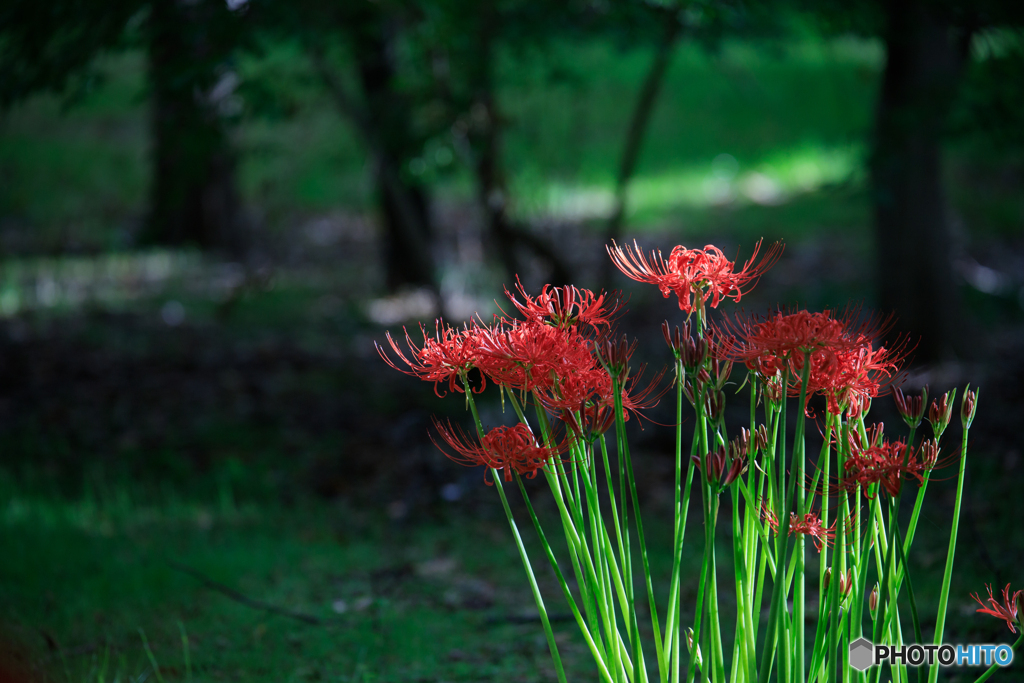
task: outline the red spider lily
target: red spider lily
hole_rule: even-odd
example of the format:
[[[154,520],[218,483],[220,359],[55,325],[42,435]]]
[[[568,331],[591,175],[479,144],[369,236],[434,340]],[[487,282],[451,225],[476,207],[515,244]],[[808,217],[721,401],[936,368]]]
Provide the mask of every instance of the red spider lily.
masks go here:
[[[551,324],[557,327],[565,328],[581,323],[589,325],[595,329],[602,327],[608,329],[621,308],[621,302],[615,294],[609,295],[604,292],[596,294],[588,290],[569,285],[554,287],[546,283],[537,297],[528,296],[517,276],[516,289],[525,301],[520,303],[513,292],[504,291],[512,303],[526,319],[534,322]]]
[[[592,438],[604,433],[614,424],[614,399],[612,379],[604,368],[597,367],[590,371],[572,374],[565,374],[558,378],[549,391],[536,393],[541,404],[553,412],[559,413],[562,420],[580,439],[589,434]],[[631,413],[639,416],[641,411],[654,407],[668,388],[658,389],[665,371],[659,372],[645,387],[637,388],[645,370],[642,366],[636,375],[627,377],[620,387],[624,421],[628,421]]]
[[[1018,618],[1018,607],[1024,595],[1024,590],[1018,590],[1011,595],[1009,582],[1002,591],[1003,599],[1002,605],[994,598],[991,585],[986,584],[988,595],[987,601],[991,607],[986,607],[978,594],[971,594],[972,598],[976,600],[982,607],[975,612],[988,614],[1004,620],[1011,632],[1017,633],[1016,626],[1020,626],[1021,622]]]
[[[820,552],[825,544],[831,545],[831,541],[834,539],[836,523],[829,527],[824,527],[818,514],[808,512],[801,517],[796,513],[791,511],[788,535],[800,534],[813,537],[816,549]],[[761,508],[762,520],[766,522],[774,533],[778,534],[779,528],[778,517],[772,512],[762,499]],[[849,586],[843,586],[843,577],[840,575],[840,587],[844,594],[849,591]]]
[[[481,335],[481,330],[475,327],[454,328],[437,320],[434,337],[429,337],[421,324],[420,329],[424,339],[422,346],[417,346],[404,327],[406,343],[411,353],[411,359],[405,355],[388,331],[386,337],[393,351],[409,369],[400,368],[388,355],[383,347],[375,342],[375,346],[383,360],[392,368],[409,375],[435,383],[435,394],[443,396],[438,390],[438,384],[447,381],[450,390],[463,393],[463,389],[457,381],[463,379],[468,371],[476,366]],[[475,392],[482,391],[486,385],[485,380]]]
[[[802,310],[792,313],[780,311],[764,319],[753,318],[726,323],[726,328],[716,330],[715,336],[720,339],[731,357],[746,364],[749,369],[757,371],[763,378],[774,377],[786,370],[799,376],[807,355],[811,355],[812,366],[827,361],[832,362],[835,351],[852,347],[853,343],[849,338],[844,320],[835,317],[830,309],[817,313]],[[730,329],[734,334],[723,334],[724,329]],[[828,354],[818,354],[824,350]]]
[[[590,349],[591,344],[574,328],[560,328],[531,321],[513,321],[506,327],[496,325],[480,334],[476,361],[477,367],[494,381],[510,389],[529,391],[550,389],[557,378],[576,372],[585,372],[593,367],[594,362]]]
[[[763,241],[758,241],[751,256],[737,272],[735,262],[727,259],[721,250],[709,244],[702,249],[687,249],[681,245],[674,247],[667,261],[658,250],[645,255],[635,241],[632,250],[629,246],[621,247],[614,242],[607,250],[614,264],[626,275],[636,281],[657,285],[665,298],[674,292],[678,297],[680,309],[690,315],[695,305],[702,309],[706,303],[715,309],[723,298],[730,298],[737,302],[750,290],[764,272],[776,263],[782,251],[782,245],[777,243],[772,245],[759,263],[754,263]]]
[[[511,481],[513,473],[532,478],[547,465],[551,457],[559,455],[562,449],[558,447],[551,448],[537,445],[533,435],[527,426],[521,423],[513,427],[500,426],[489,431],[478,443],[474,443],[462,430],[450,424],[446,425],[434,418],[435,427],[447,445],[455,451],[457,455],[445,454],[454,461],[470,467],[481,466],[504,472],[505,481]],[[443,451],[445,450],[435,441],[436,445]]]
[[[814,513],[806,513],[801,520],[795,513],[791,513],[791,518],[789,529],[789,534],[801,534],[814,537],[816,549],[820,552],[824,544],[829,543],[834,538],[835,524],[828,528],[824,527],[820,517]]]
[[[883,394],[899,375],[899,368],[903,358],[902,345],[894,350],[884,347],[874,348],[870,340],[864,338],[861,344],[851,349],[837,351],[835,355],[836,363],[816,369],[812,366],[807,393],[820,392],[826,396],[829,412],[838,415],[845,409],[851,418],[855,418],[869,405],[871,400]]]
[[[861,485],[869,499],[868,487],[872,484],[878,483],[892,497],[899,495],[904,476],[915,477],[921,483],[925,465],[920,459],[921,451],[907,453],[907,444],[902,441],[886,441],[882,436],[881,424],[868,431],[868,442],[864,443],[856,432],[852,432],[850,438],[851,454],[844,464],[847,486]]]
[[[610,395],[612,388],[612,381],[606,370],[595,361],[591,367],[565,366],[550,387],[546,391],[538,392],[540,402],[554,412],[561,410],[580,410],[598,400],[601,396]]]
[[[858,324],[859,309],[848,309],[838,316],[829,310],[813,313],[803,310],[792,313],[781,311],[766,318],[728,321],[712,331],[726,355],[744,363],[767,383],[784,374],[788,374],[787,394],[791,396],[799,396],[801,377],[805,364],[809,362],[807,398],[819,391],[827,397],[829,411],[837,415],[846,409],[853,418],[864,409],[870,400],[883,393],[898,376],[899,366],[906,353],[905,342],[891,348],[873,346],[872,339],[886,332],[892,323],[892,318],[879,320],[872,318]]]

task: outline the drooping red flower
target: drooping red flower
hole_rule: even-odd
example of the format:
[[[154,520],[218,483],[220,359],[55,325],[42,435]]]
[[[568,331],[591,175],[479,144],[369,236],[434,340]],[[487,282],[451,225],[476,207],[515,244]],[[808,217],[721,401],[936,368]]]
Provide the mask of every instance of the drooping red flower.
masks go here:
[[[795,513],[791,513],[791,519],[789,529],[791,534],[800,534],[809,536],[815,539],[815,543],[816,549],[820,552],[824,544],[829,544],[834,537],[836,523],[833,523],[832,527],[825,528],[820,518],[817,513],[806,513],[801,520]]]
[[[481,335],[481,331],[473,325],[460,329],[445,325],[442,320],[436,320],[434,337],[429,336],[421,324],[420,329],[424,339],[422,347],[414,343],[407,330],[403,328],[411,357],[406,356],[389,332],[385,334],[392,350],[409,369],[401,368],[391,359],[382,345],[375,343],[375,347],[382,358],[393,369],[418,378],[435,383],[435,392],[440,397],[437,384],[447,382],[450,390],[463,393],[463,389],[459,382],[476,365]],[[475,392],[483,391],[485,382]]]
[[[506,289],[505,293],[526,320],[553,325],[564,329],[581,323],[596,329],[603,327],[608,330],[621,307],[621,303],[615,294],[609,295],[604,292],[595,293],[569,285],[554,287],[546,283],[538,296],[532,298],[526,292],[517,277],[516,289],[524,302],[520,302],[515,295]]]
[[[657,285],[665,298],[674,292],[678,297],[680,309],[689,314],[696,306],[702,308],[707,304],[715,309],[725,297],[737,302],[754,286],[761,275],[776,263],[782,251],[782,244],[774,243],[757,264],[756,259],[762,243],[758,241],[750,258],[737,271],[735,262],[728,260],[720,249],[710,244],[701,249],[688,249],[680,245],[673,248],[667,261],[658,250],[646,255],[634,241],[633,247],[617,245],[613,240],[612,246],[606,248],[614,264],[632,280]]]
[[[445,453],[454,461],[467,466],[482,466],[503,472],[506,481],[511,481],[513,472],[531,478],[547,465],[551,457],[559,455],[560,449],[537,445],[535,438],[527,426],[521,423],[511,427],[502,426],[492,429],[478,441],[468,438],[462,430],[450,424],[446,425],[435,419],[435,427],[446,444],[455,451],[455,455]],[[440,444],[435,441],[436,445],[444,451]]]
[[[1024,590],[1019,590],[1011,594],[1009,582],[1002,591],[1003,601],[1002,605],[994,598],[991,585],[986,584],[988,595],[987,600],[990,606],[986,607],[978,594],[971,594],[972,598],[976,600],[982,607],[975,612],[988,614],[1004,620],[1011,632],[1016,633],[1021,622],[1018,618],[1018,607],[1024,594]]]
[[[805,513],[802,517],[791,511],[788,531],[789,535],[799,534],[813,537],[816,549],[820,552],[824,544],[830,544],[835,534],[836,522],[830,527],[824,527],[818,514],[813,512]],[[779,524],[777,516],[767,506],[762,499],[761,508],[761,517],[769,526],[773,532],[777,534],[779,530]]]

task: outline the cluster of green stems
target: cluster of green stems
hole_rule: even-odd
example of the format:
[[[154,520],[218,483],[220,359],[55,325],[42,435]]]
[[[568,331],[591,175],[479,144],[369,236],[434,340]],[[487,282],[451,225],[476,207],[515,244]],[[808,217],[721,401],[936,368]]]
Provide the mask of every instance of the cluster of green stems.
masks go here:
[[[908,563],[931,473],[927,468],[918,487],[905,483],[894,497],[876,483],[866,487],[845,480],[853,431],[868,444],[864,411],[855,417],[825,413],[824,438],[816,462],[809,465],[806,450],[806,401],[810,361],[802,364],[793,443],[787,444],[787,388],[792,378],[781,376],[781,398],[773,401],[755,372],[744,382],[749,391],[748,468],[728,484],[708,475],[711,453],[730,444],[721,410],[716,420],[706,410],[703,389],[694,379],[703,367],[687,368],[677,350],[675,361],[676,422],[672,562],[666,602],[657,601],[625,425],[621,389],[627,369],[610,367],[615,398],[614,433],[580,437],[569,431],[567,455],[551,457],[543,473],[557,509],[568,562],[560,562],[518,473],[514,477],[544,553],[600,674],[605,683],[693,683],[769,683],[880,683],[885,669],[893,682],[936,683],[938,667],[877,666],[861,672],[848,665],[849,643],[863,637],[876,644],[926,643]],[[546,606],[498,471],[491,473],[527,574],[560,683],[567,680]],[[956,495],[933,641],[942,645],[957,538],[969,426],[966,422],[960,447]],[[703,518],[702,562],[694,601],[691,581],[684,581],[681,562],[687,547],[686,529],[695,479]],[[528,397],[507,390],[502,396],[541,443],[557,448],[548,414],[537,396],[532,423],[525,413]],[[731,640],[724,638],[718,552],[729,547],[736,609]],[[815,552],[804,535],[787,533],[792,512],[797,520],[818,508],[823,528],[834,528],[834,539]],[[485,435],[467,378],[463,375],[466,399],[480,437]],[[684,434],[684,406],[696,411],[687,457]],[[901,504],[904,491],[915,495],[909,522],[901,529]],[[913,451],[917,428],[913,425],[906,443],[905,465]],[[720,530],[723,496],[732,526]],[[912,639],[907,640],[900,606],[911,621]],[[688,376],[695,388],[692,402],[683,395]],[[984,681],[997,670],[994,664],[976,680]],[[703,334],[703,317],[696,310],[697,329]],[[647,610],[637,609],[644,599],[636,593],[646,592]],[[649,625],[640,621],[644,611],[649,612]]]

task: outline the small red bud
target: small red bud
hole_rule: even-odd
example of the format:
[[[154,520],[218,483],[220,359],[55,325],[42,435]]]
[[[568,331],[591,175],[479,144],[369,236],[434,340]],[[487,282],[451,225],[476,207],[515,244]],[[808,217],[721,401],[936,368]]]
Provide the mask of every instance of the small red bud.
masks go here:
[[[961,411],[961,420],[964,430],[969,429],[975,416],[977,399],[977,390],[971,391],[968,387],[963,395]]]
[[[953,402],[955,398],[955,389],[945,393],[940,399],[933,401],[929,410],[929,414],[928,419],[932,426],[936,441],[938,441],[948,426],[952,415]]]
[[[940,450],[937,444],[934,440],[924,440],[919,448],[920,460],[926,471],[931,471],[935,467],[938,460]]]
[[[893,396],[900,414],[909,427],[914,428],[918,427],[924,416],[924,409],[927,404],[928,387],[924,386],[921,396],[905,396],[899,388],[895,389]]]

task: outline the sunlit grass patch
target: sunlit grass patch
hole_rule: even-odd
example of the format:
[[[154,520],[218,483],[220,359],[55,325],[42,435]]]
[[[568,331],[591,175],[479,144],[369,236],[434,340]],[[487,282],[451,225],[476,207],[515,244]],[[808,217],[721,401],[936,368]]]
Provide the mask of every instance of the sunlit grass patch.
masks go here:
[[[662,220],[665,216],[678,209],[705,209],[727,206],[739,207],[748,205],[777,206],[830,186],[863,180],[862,147],[858,145],[834,146],[807,145],[772,153],[749,165],[742,165],[731,155],[722,153],[706,163],[680,166],[676,169],[643,173],[630,183],[627,204],[629,217],[641,226]],[[570,220],[600,219],[609,216],[614,206],[614,189],[611,183],[584,185],[555,182],[535,185],[525,180],[521,186],[519,208],[525,215],[535,217],[546,216]]]

